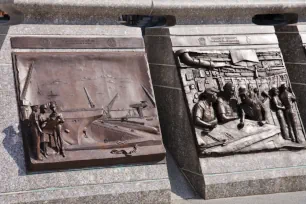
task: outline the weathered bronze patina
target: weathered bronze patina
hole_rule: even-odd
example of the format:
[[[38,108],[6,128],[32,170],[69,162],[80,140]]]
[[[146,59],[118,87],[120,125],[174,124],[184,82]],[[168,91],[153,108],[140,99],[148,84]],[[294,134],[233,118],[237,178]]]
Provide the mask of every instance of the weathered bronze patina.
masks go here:
[[[13,56],[22,130],[28,163],[29,170],[35,171],[40,170],[59,169],[140,162],[154,162],[162,160],[165,156],[154,97],[145,54],[140,52],[113,52],[63,53],[34,53],[14,53]]]
[[[221,155],[237,153],[243,153],[286,148],[300,149],[305,148],[305,134],[297,107],[295,103],[296,99],[290,87],[290,83],[286,69],[280,51],[272,51],[266,50],[261,51],[248,49],[216,51],[191,51],[183,49],[176,52],[178,65],[181,75],[181,79],[190,111],[193,119],[196,136],[200,154],[205,155]]]

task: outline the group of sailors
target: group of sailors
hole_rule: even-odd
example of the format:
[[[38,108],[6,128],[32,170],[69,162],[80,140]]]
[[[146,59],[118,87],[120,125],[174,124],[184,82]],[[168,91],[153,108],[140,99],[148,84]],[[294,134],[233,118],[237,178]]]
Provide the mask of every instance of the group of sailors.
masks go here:
[[[270,109],[275,112],[278,120],[282,135],[285,140],[290,140],[297,143],[303,143],[299,135],[297,117],[293,104],[296,100],[295,96],[285,83],[278,87],[272,87],[267,94],[265,91],[260,94],[258,88],[242,86],[238,88],[238,95],[241,101],[238,105],[237,97],[235,97],[235,87],[230,81],[224,85],[222,92],[215,88],[207,88],[204,92],[199,95],[199,100],[195,105],[193,109],[193,114],[194,124],[203,130],[203,135],[207,135],[211,131],[219,124],[222,124],[233,120],[240,119],[237,129],[242,129],[244,126],[245,119],[257,121],[259,126],[262,126],[266,124],[267,116],[267,111],[263,103],[267,100],[269,100]],[[204,141],[198,136],[199,145],[204,145]]]
[[[35,105],[31,106],[32,112],[29,118],[30,122],[31,135],[32,149],[35,156],[37,160],[43,160],[42,154],[47,159],[49,154],[48,151],[48,147],[52,148],[59,154],[65,157],[63,146],[63,141],[61,135],[62,124],[64,123],[64,119],[62,114],[58,113],[56,109],[56,102],[51,102],[48,104],[44,104],[39,106]],[[47,113],[48,105],[51,112],[50,114]]]

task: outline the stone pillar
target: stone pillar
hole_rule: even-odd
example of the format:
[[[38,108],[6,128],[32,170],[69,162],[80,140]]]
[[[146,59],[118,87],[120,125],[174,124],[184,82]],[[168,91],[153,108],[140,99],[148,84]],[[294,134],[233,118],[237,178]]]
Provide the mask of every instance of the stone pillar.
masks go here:
[[[297,97],[297,102],[304,126],[305,128],[306,122],[306,111],[304,107],[305,102],[305,98],[304,94],[306,90],[306,80],[304,75],[306,66],[306,57],[305,46],[306,40],[305,36],[306,26],[302,24],[292,24],[294,25],[275,26],[275,30],[279,41],[279,45],[283,54],[283,56],[287,69],[289,76],[291,80],[292,87]]]
[[[178,163],[182,171],[199,194],[205,199],[211,199],[228,197],[278,193],[305,190],[306,170],[304,157],[306,150],[294,151],[277,151],[263,151],[244,154],[237,154],[221,156],[200,156],[197,150],[197,145],[191,112],[188,107],[191,101],[185,97],[185,92],[182,87],[182,83],[179,68],[187,65],[181,65],[177,59],[176,50],[187,49],[193,54],[197,56],[193,51],[204,54],[205,59],[207,51],[216,52],[222,50],[254,50],[259,53],[280,52],[277,38],[273,26],[239,25],[178,25],[173,27],[153,28],[146,29],[145,41],[158,108],[165,144]],[[300,89],[296,89],[295,78],[292,78],[294,92],[298,95]],[[263,53],[261,60],[265,58]],[[289,66],[288,71],[290,76],[290,70]],[[282,59],[281,65],[284,66]]]
[[[110,43],[108,48],[86,49],[74,49],[70,48],[58,49],[54,48],[48,49],[26,49],[12,48],[10,39],[14,37],[63,38],[71,38],[75,37],[85,39],[101,37],[124,38],[136,38],[143,41],[140,28],[126,27],[117,23],[118,16],[107,13],[101,12],[99,8],[92,5],[88,7],[69,4],[62,4],[52,5],[44,1],[38,2],[19,1],[15,4],[6,4],[3,10],[10,14],[13,25],[0,26],[0,68],[1,72],[0,81],[0,171],[0,203],[102,203],[163,203],[170,203],[170,187],[165,160],[158,163],[114,166],[103,168],[99,167],[84,169],[76,169],[64,171],[56,171],[37,173],[30,173],[26,171],[24,148],[19,122],[18,111],[14,81],[12,58],[12,52],[101,52],[110,51],[119,52],[123,51],[144,52],[144,47],[122,49]]]

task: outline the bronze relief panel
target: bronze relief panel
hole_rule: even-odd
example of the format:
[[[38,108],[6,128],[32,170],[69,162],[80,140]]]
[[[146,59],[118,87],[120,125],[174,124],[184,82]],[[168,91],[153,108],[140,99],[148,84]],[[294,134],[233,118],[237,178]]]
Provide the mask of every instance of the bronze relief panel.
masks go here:
[[[145,53],[139,52],[106,52],[100,53],[96,52],[76,53],[33,53],[14,53],[13,57],[22,131],[27,158],[28,170],[41,170],[75,168],[94,166],[141,162],[156,162],[162,160],[165,156],[155,101]]]
[[[232,154],[284,149],[301,149],[305,148],[305,133],[298,109],[295,103],[296,99],[291,87],[286,68],[281,53],[279,49],[243,49],[212,51],[200,51],[183,49],[176,52],[178,66],[192,121],[194,125],[197,144],[200,155],[205,156],[214,156]]]

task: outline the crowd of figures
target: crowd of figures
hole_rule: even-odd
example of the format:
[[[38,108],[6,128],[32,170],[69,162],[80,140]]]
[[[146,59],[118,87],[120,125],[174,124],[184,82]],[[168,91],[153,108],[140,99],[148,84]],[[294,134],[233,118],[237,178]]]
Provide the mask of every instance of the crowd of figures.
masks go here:
[[[30,121],[29,125],[31,132],[32,139],[31,137],[32,149],[33,153],[37,160],[43,160],[43,156],[47,159],[49,154],[47,149],[51,148],[55,150],[57,154],[61,154],[64,158],[66,153],[64,153],[62,136],[61,135],[62,125],[64,121],[62,114],[58,113],[56,109],[56,102],[51,102],[49,103],[38,106],[38,105],[31,106],[32,112],[29,119]],[[48,108],[50,109],[51,113],[47,113]]]
[[[201,135],[206,135],[215,128],[218,124],[222,124],[233,120],[240,119],[240,121],[236,128],[241,129],[244,127],[245,118],[246,119],[257,121],[259,126],[264,126],[267,122],[267,111],[263,104],[269,99],[271,110],[275,112],[279,123],[282,135],[285,140],[290,140],[297,143],[303,143],[299,136],[297,116],[294,110],[294,103],[296,99],[290,88],[285,84],[283,84],[279,87],[273,87],[267,92],[264,91],[260,93],[259,89],[250,85],[248,87],[244,86],[239,87],[238,91],[238,95],[240,99],[240,104],[235,96],[235,87],[230,81],[224,85],[222,92],[214,88],[207,88],[204,92],[199,95],[199,100],[195,105],[193,109],[194,123],[203,130]],[[203,140],[198,136],[199,145],[204,145]]]

